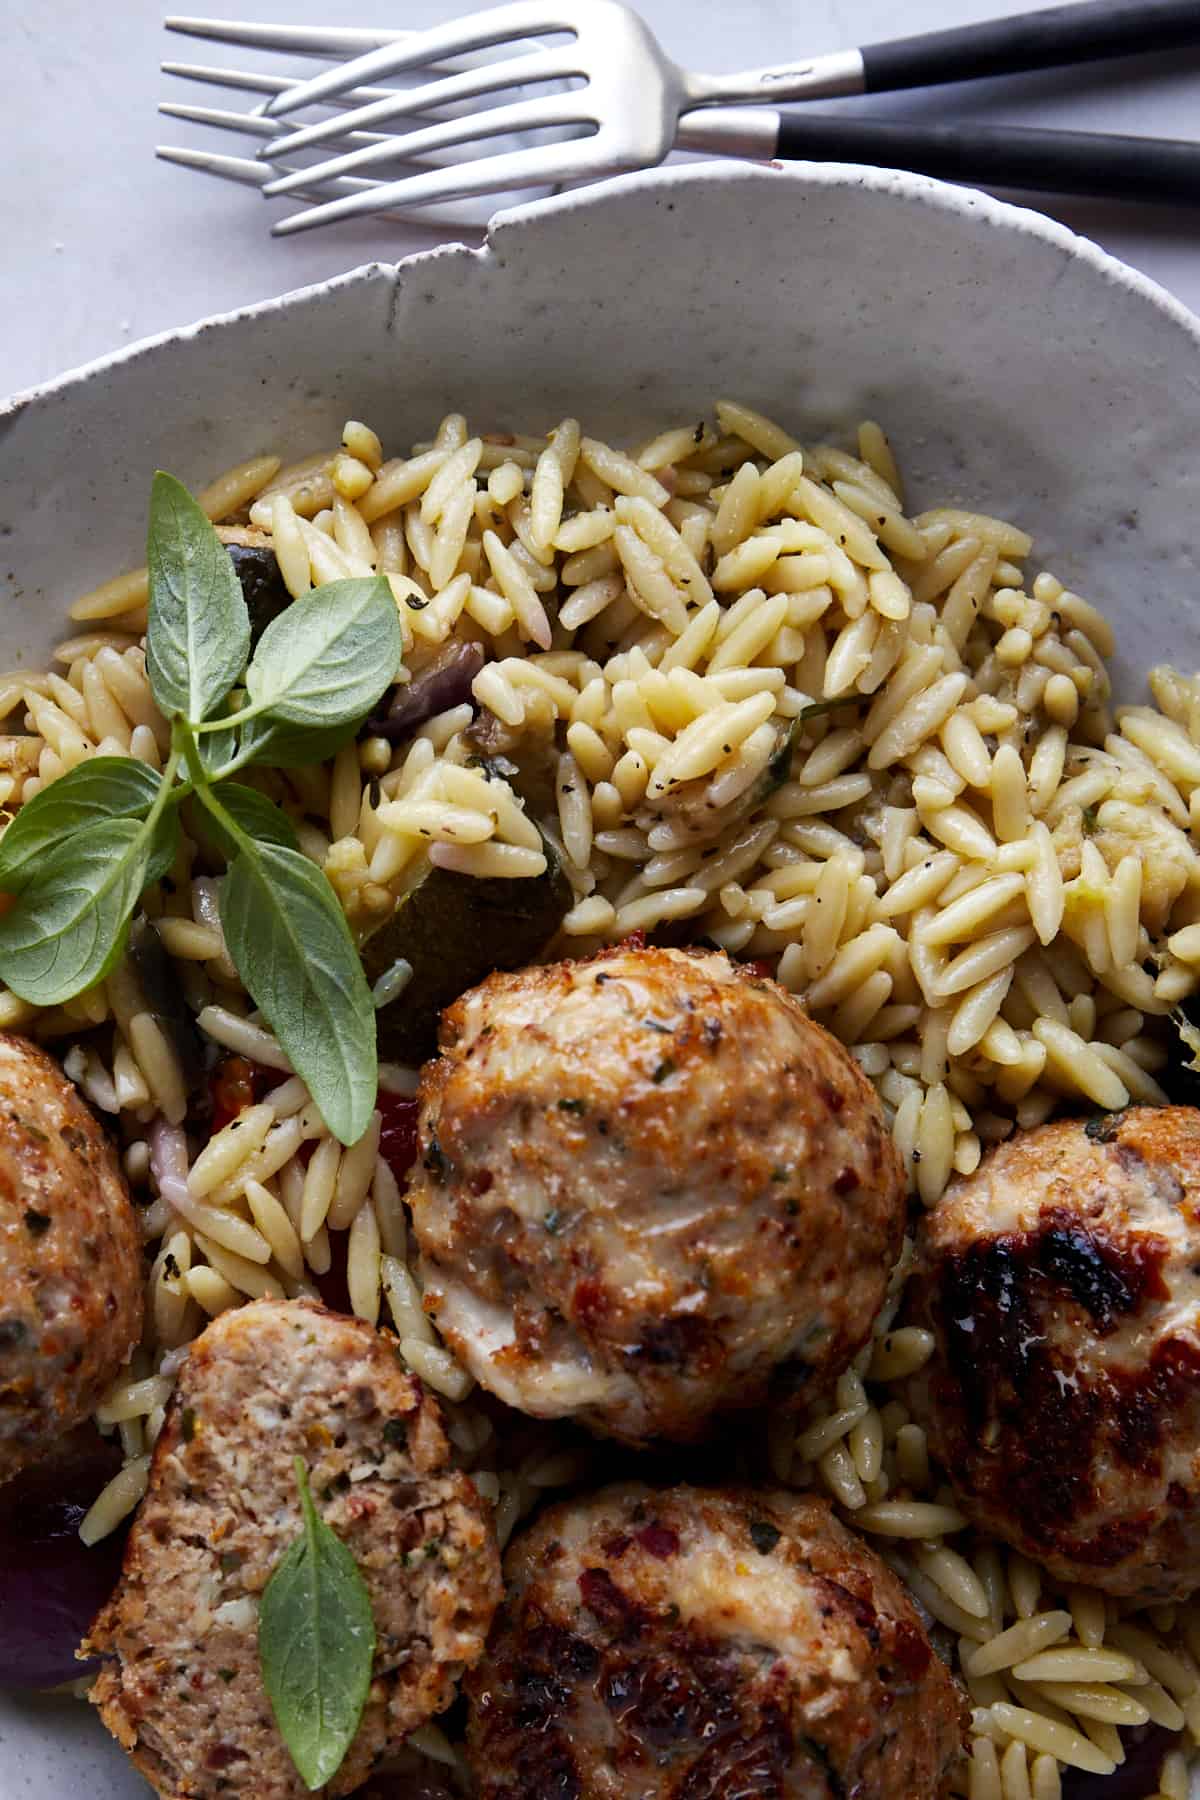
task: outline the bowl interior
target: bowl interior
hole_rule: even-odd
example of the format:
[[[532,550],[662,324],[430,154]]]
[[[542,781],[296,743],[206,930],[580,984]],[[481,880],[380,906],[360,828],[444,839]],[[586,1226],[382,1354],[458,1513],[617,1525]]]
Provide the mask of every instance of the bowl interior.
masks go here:
[[[1193,517],[1200,498],[1200,452],[1194,427],[1200,390],[1200,325],[1148,283],[1045,219],[922,179],[847,168],[714,166],[642,176],[505,216],[484,251],[444,248],[169,336],[68,378],[0,415],[0,568],[9,592],[0,622],[0,661],[7,665],[43,659],[73,595],[140,558],[149,478],[157,466],[197,484],[232,462],[277,445],[289,457],[331,442],[347,416],[366,417],[396,450],[427,433],[447,409],[465,410],[477,428],[546,427],[568,411],[619,440],[701,412],[726,393],[774,414],[809,440],[872,415],[892,434],[916,502],[965,503],[1014,518],[1037,536],[1036,556],[1116,618],[1137,613],[1137,665],[1168,655],[1195,661],[1198,616],[1189,603]]]
[[[1035,561],[1092,598],[1117,624],[1122,688],[1140,693],[1146,668],[1160,658],[1200,667],[1200,609],[1194,604],[1194,521],[1200,505],[1200,325],[1146,282],[1037,216],[916,178],[842,168],[716,166],[641,176],[506,216],[483,251],[441,249],[150,342],[15,401],[0,417],[0,666],[39,666],[64,630],[66,607],[79,592],[141,560],[149,479],[158,466],[197,486],[231,463],[276,447],[289,460],[334,441],[347,416],[371,421],[391,451],[403,451],[453,408],[479,429],[543,429],[567,413],[620,442],[701,415],[725,394],[766,410],[810,441],[874,416],[891,434],[916,504],[966,504],[1012,518],[1036,535]],[[54,1800],[74,1786],[100,1800],[133,1800],[146,1789],[78,1704],[0,1699],[0,1792]]]

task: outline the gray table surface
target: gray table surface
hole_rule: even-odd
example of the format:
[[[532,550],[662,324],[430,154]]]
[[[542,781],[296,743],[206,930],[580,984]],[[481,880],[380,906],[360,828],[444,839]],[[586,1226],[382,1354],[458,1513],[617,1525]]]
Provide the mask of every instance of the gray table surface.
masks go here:
[[[150,0],[53,0],[38,7],[0,0],[0,132],[7,147],[0,291],[0,394],[20,390],[145,335],[279,293],[371,260],[391,260],[462,232],[360,222],[288,240],[268,237],[269,207],[256,194],[154,160],[155,142],[215,144],[212,134],[156,116],[156,102],[165,96],[205,103],[205,92],[159,75],[160,59],[253,63],[253,54],[200,45],[163,33],[160,8]],[[718,71],[1023,9],[1010,0],[809,0],[801,7],[784,0],[645,0],[641,10],[671,55]],[[846,105],[939,118],[949,109],[986,120],[1200,137],[1200,52],[1152,57]],[[1037,203],[1159,281],[1200,312],[1200,211],[1076,202]],[[344,6],[311,0],[176,0],[216,16],[420,27],[451,15],[451,0],[356,0]],[[211,89],[206,103],[224,103]]]

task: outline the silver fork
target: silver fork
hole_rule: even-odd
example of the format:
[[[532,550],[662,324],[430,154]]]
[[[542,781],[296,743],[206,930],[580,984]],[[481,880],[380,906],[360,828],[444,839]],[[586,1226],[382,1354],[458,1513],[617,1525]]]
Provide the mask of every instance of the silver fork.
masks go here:
[[[155,153],[161,160],[261,190],[279,170],[293,167],[287,160],[262,161],[271,140],[287,134],[291,126],[264,116],[265,100],[300,85],[299,78],[273,74],[263,69],[242,70],[216,65],[163,61],[161,72],[186,81],[264,97],[249,111],[179,102],[161,102],[157,110],[166,116],[255,139],[261,147],[259,158],[231,155],[189,147],[158,145]],[[297,55],[325,58],[358,54],[364,49],[411,40],[413,32],[310,26],[293,27],[168,16],[165,28],[195,37],[255,48],[281,48]],[[375,179],[336,178],[308,183],[295,195],[314,202],[343,194],[365,193],[379,186]],[[328,109],[359,107],[382,99],[403,102],[404,89],[364,86],[349,87],[328,101]],[[480,227],[487,218],[451,201],[443,205],[434,204],[424,215],[431,223]],[[351,130],[339,133],[336,142],[347,148],[383,141],[383,134]],[[437,155],[392,158],[412,168],[443,166],[445,158]],[[420,71],[426,78],[461,69],[465,59],[454,59]],[[531,198],[553,190],[540,183],[522,193]],[[454,115],[454,107],[425,113],[424,118]],[[387,221],[402,217],[388,208],[378,214]],[[404,115],[393,108],[393,120]]]
[[[350,60],[271,95],[259,112],[275,122],[317,102],[328,106],[379,80],[532,38],[568,34],[568,44],[540,47],[425,81],[415,89],[379,94],[336,115],[263,140],[272,163],[346,142],[348,135],[515,89],[557,88],[352,144],[324,161],[285,168],[261,184],[265,195],[310,194],[331,182],[361,181],[368,171],[508,135],[553,131],[558,139],[367,184],[273,223],[280,236],[340,219],[543,184],[575,182],[655,164],[684,139],[691,115],[724,102],[770,103],[929,85],[1200,43],[1200,7],[1192,0],[1096,0],[718,78],[685,72],[666,57],[641,19],[617,0],[519,0],[415,35],[325,30],[318,49],[304,29],[230,25],[216,21],[169,20],[170,26],[223,41],[346,56]],[[923,125],[839,116],[785,115],[765,110],[762,130],[748,131],[741,111],[738,153],[872,162],[995,185],[1186,202],[1200,200],[1200,145],[1162,140],[957,124]]]

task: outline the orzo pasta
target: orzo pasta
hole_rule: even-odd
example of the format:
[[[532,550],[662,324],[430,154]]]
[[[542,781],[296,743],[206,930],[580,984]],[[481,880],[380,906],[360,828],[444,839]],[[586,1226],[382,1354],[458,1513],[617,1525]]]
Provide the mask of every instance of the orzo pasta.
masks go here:
[[[1066,1109],[1163,1103],[1172,1014],[1200,985],[1200,685],[1170,668],[1150,671],[1151,702],[1115,708],[1106,667],[1113,635],[1096,607],[1048,573],[1026,572],[1032,544],[1017,524],[947,506],[909,513],[883,429],[866,421],[853,448],[805,445],[746,407],[721,401],[712,421],[672,423],[644,446],[609,446],[567,418],[544,437],[477,430],[451,413],[430,441],[390,455],[366,423],[302,462],[259,456],[214,481],[202,498],[230,545],[272,553],[287,596],[379,572],[391,584],[405,649],[402,685],[356,739],[322,764],[254,771],[363,940],[384,929],[419,866],[531,892],[555,870],[563,884],[552,954],[577,957],[637,933],[711,945],[766,968],[848,1047],[878,1092],[919,1207],[934,1208],[952,1176],[972,1174],[987,1148]],[[137,1506],[183,1350],[208,1320],[252,1297],[336,1295],[344,1308],[395,1331],[404,1362],[443,1397],[455,1455],[493,1506],[501,1543],[549,1489],[603,1477],[604,1449],[485,1405],[426,1317],[402,1197],[416,1071],[400,1060],[382,1065],[379,1107],[359,1142],[340,1145],[243,987],[225,943],[212,864],[186,829],[173,865],[142,903],[205,1047],[205,1116],[168,1030],[123,963],[93,989],[46,1010],[0,991],[0,1025],[51,1047],[118,1139],[146,1241],[147,1332],[96,1416],[125,1446],[125,1466],[86,1515],[91,1543]],[[969,1528],[897,1390],[931,1355],[930,1333],[895,1321],[912,1250],[906,1246],[875,1334],[815,1417],[750,1416],[737,1430],[741,1463],[780,1484],[823,1489],[908,1585],[971,1696],[973,1740],[956,1792],[975,1800],[1055,1800],[1065,1769],[1109,1773],[1123,1754],[1117,1728],[1154,1722],[1182,1732],[1189,1753],[1200,1735],[1200,1617],[1187,1604],[1145,1611],[1051,1579]],[[0,798],[7,816],[89,758],[111,754],[162,769],[172,741],[146,677],[144,570],[83,595],[50,671],[0,675],[8,735],[0,741]],[[381,1015],[418,991],[420,961],[397,950],[375,980]],[[411,1742],[458,1770],[459,1751],[432,1725]],[[1183,1753],[1163,1764],[1162,1795],[1185,1793]]]

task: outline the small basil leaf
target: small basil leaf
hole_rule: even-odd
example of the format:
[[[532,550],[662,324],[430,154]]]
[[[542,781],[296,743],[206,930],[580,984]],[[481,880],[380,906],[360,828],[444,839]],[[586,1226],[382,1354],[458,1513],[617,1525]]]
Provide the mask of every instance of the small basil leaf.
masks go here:
[[[105,820],[63,843],[40,864],[38,884],[25,890],[0,922],[0,975],[14,993],[36,1005],[57,1005],[93,985],[107,974],[122,953],[129,919],[144,886],[163,872],[173,858],[178,822],[173,811],[164,814],[153,834],[133,818]]]
[[[219,785],[219,802],[246,834],[257,842],[272,843],[294,851],[300,848],[291,822],[281,808],[258,791],[244,785],[230,781]],[[213,814],[201,806],[196,809],[195,820],[200,829],[224,855],[232,859],[238,852],[238,846]]]
[[[249,752],[246,760],[278,769],[311,765],[329,759],[354,738],[358,729],[357,719],[351,719],[341,724],[316,729],[276,722],[267,716],[259,715],[249,720],[240,733],[240,748]],[[214,738],[224,733],[213,733]]]
[[[202,766],[210,779],[219,779],[221,770],[234,759],[238,746],[238,734],[236,726],[196,735],[195,744]],[[219,710],[223,713],[227,708],[223,706]]]
[[[394,681],[401,659],[402,643],[399,619],[391,589],[383,577],[332,582],[295,601],[264,632],[244,679],[249,697],[272,721],[307,727],[324,727],[361,719]]]
[[[159,471],[152,485],[147,546],[149,609],[147,641],[147,671],[154,697],[164,714],[199,723],[222,701],[241,675],[249,652],[250,626],[242,589],[227,553],[210,521],[181,483]]]
[[[161,788],[161,776],[134,758],[105,756],[82,762],[23,805],[0,839],[0,888],[16,893],[35,875],[41,858],[57,849],[67,838],[108,818],[144,819],[149,812]]]
[[[229,952],[247,988],[299,1074],[303,1077],[330,1131],[347,1145],[365,1133],[375,1102],[378,1078],[374,1011],[370,991],[346,920],[326,877],[301,853],[275,844],[260,843],[242,847],[222,885],[220,911]]]
[[[357,1732],[370,1683],[376,1640],[370,1597],[352,1553],[316,1513],[302,1459],[294,1459],[303,1519],[302,1533],[281,1556],[263,1592],[259,1610],[258,1645],[262,1679],[278,1725],[299,1774],[310,1792],[320,1789],[335,1776]]]

